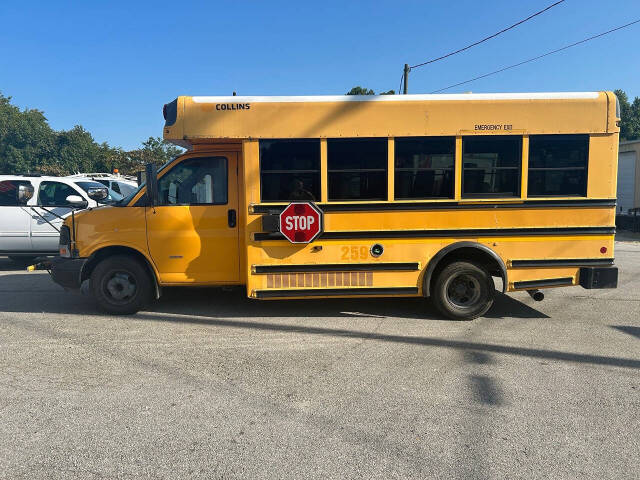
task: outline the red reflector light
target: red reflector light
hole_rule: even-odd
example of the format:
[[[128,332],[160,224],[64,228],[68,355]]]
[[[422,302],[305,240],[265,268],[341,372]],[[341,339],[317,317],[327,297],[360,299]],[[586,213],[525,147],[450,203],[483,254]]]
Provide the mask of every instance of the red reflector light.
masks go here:
[[[604,254],[607,252],[607,247],[603,247],[605,246],[601,247],[600,251],[603,255]]]

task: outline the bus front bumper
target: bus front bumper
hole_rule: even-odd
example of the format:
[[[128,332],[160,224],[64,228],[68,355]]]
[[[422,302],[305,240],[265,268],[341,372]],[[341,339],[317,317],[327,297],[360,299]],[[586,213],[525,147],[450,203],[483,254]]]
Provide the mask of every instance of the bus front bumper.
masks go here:
[[[51,262],[50,267],[50,271],[53,281],[66,289],[71,289],[75,290],[80,289],[82,281],[81,280],[81,275],[86,259],[82,258],[73,259],[69,258],[56,257]]]
[[[614,266],[608,267],[581,267],[579,271],[579,280],[582,287],[586,289],[604,289],[617,288],[618,276],[618,268]]]

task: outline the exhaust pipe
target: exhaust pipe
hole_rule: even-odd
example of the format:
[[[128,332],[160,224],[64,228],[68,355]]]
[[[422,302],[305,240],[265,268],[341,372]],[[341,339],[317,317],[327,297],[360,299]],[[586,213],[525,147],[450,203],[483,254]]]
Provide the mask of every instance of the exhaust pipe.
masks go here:
[[[542,301],[544,298],[544,293],[539,290],[535,289],[536,290],[527,290],[527,292],[531,297],[535,301]]]

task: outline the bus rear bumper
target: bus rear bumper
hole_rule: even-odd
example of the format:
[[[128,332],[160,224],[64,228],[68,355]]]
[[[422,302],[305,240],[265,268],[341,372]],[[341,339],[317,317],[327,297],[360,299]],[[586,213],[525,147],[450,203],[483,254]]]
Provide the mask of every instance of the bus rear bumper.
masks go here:
[[[618,268],[614,266],[610,266],[608,267],[581,267],[579,271],[579,282],[582,287],[586,289],[606,289],[617,288],[618,278]]]

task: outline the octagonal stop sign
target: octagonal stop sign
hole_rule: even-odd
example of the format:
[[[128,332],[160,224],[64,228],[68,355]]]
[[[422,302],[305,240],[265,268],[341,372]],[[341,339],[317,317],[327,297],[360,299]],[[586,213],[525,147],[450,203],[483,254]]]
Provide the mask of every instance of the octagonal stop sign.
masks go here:
[[[292,243],[308,243],[312,241],[321,233],[323,224],[323,214],[312,202],[292,202],[280,214],[279,221],[280,232]]]

